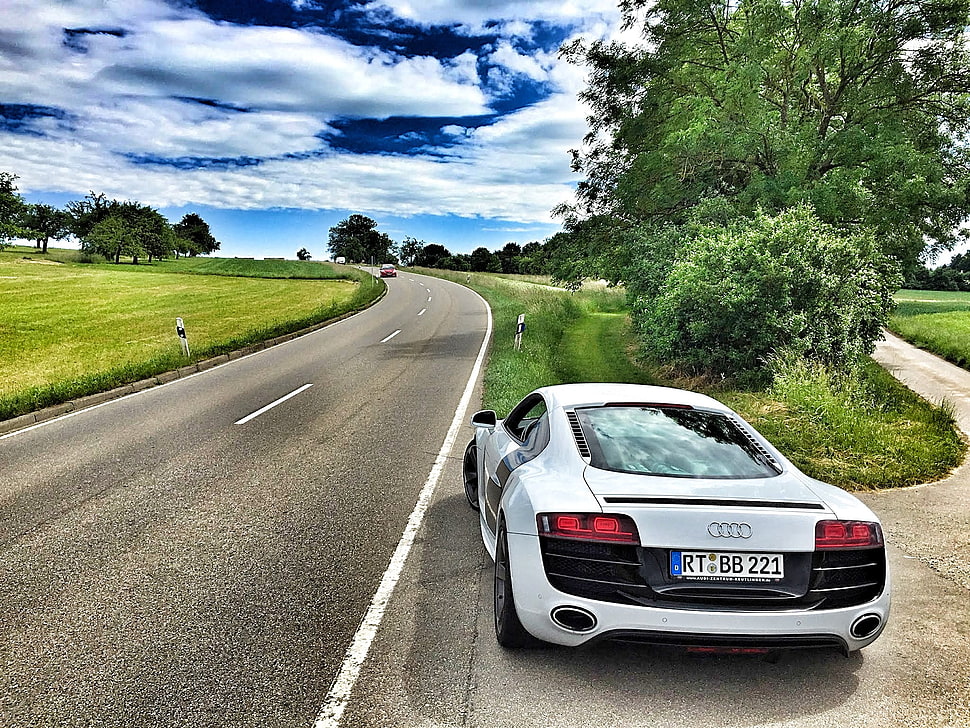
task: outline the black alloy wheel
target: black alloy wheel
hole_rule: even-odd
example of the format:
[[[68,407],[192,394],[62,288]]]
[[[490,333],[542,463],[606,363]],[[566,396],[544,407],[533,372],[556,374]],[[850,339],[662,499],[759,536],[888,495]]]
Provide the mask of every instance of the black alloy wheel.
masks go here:
[[[507,535],[503,524],[499,529],[496,546],[494,577],[494,618],[496,638],[501,646],[513,649],[534,645],[537,641],[523,627],[518,617],[515,606],[510,568]]]
[[[475,439],[472,439],[468,444],[465,450],[462,469],[465,494],[470,505],[475,511],[479,510],[478,491],[478,453]]]

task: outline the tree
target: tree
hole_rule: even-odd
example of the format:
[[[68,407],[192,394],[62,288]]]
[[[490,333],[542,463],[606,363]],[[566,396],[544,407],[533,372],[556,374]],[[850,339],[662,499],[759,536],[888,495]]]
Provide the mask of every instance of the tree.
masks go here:
[[[26,231],[26,237],[35,240],[42,253],[47,254],[49,241],[53,239],[58,240],[66,236],[71,231],[71,216],[65,211],[46,204],[34,204],[26,207],[26,212],[23,218]]]
[[[737,214],[752,218],[758,208],[772,214],[806,201],[822,220],[849,231],[869,227],[885,252],[912,266],[924,251],[951,247],[970,208],[970,155],[961,135],[970,121],[970,76],[965,29],[970,18],[970,0],[863,2],[856,0],[622,0],[627,26],[642,25],[644,43],[640,48],[602,42],[586,46],[578,42],[564,50],[569,59],[590,66],[590,84],[581,96],[592,110],[586,148],[574,153],[574,168],[586,175],[577,191],[578,205],[559,208],[569,230],[597,216],[610,220],[617,237],[597,241],[597,247],[621,245],[624,232],[643,223],[682,225],[690,209],[710,198],[724,198]],[[580,247],[589,243],[579,235],[571,242]]]
[[[96,225],[104,220],[115,211],[121,203],[116,200],[108,200],[105,194],[91,191],[82,201],[72,201],[67,204],[67,210],[71,217],[71,232],[82,241],[93,229]]]
[[[0,252],[6,247],[6,241],[12,238],[17,238],[22,236],[24,232],[22,224],[25,207],[25,203],[16,186],[17,175],[7,172],[0,172]]]
[[[482,272],[502,272],[503,268],[502,263],[498,256],[484,247],[478,247],[471,252],[471,270]]]
[[[163,215],[153,208],[139,203],[124,203],[124,213],[129,224],[135,229],[141,240],[141,244],[148,256],[149,260],[165,258],[174,253],[178,243],[178,239],[171,225]],[[137,254],[133,262],[137,263]]]
[[[174,232],[178,239],[176,254],[181,253],[188,256],[207,255],[220,249],[221,243],[214,238],[207,222],[196,213],[187,213],[173,228]]]
[[[463,272],[471,271],[471,257],[465,254],[455,254],[446,256],[439,259],[436,266],[442,269]]]
[[[296,255],[299,261],[306,261],[310,260],[312,256],[307,249],[304,247],[297,251]]]
[[[697,332],[731,326],[721,301],[686,271],[702,270],[721,286],[718,276],[746,275],[744,268],[719,268],[699,248],[708,244],[727,254],[724,235],[747,235],[794,210],[814,218],[804,230],[846,241],[841,272],[852,278],[852,261],[864,261],[874,276],[862,278],[857,295],[871,301],[897,282],[895,261],[912,268],[925,253],[953,246],[960,223],[970,214],[970,150],[962,139],[970,118],[970,61],[966,41],[970,0],[862,2],[855,0],[621,0],[626,25],[642,27],[644,42],[639,48],[604,42],[570,45],[564,55],[589,66],[589,85],[581,95],[592,111],[584,149],[574,152],[574,168],[584,174],[575,205],[559,207],[567,231],[550,246],[554,276],[575,283],[590,275],[599,275],[637,290],[632,317],[646,349],[695,365],[716,355],[712,338]],[[773,297],[770,286],[754,285],[762,300],[724,287],[718,295],[742,297],[744,331],[773,331],[780,347],[793,338],[778,327],[773,311],[788,304]],[[849,306],[830,315],[855,317],[842,327],[860,338],[844,349],[864,353],[879,332],[870,325],[883,314]],[[787,236],[793,254],[769,276],[793,277],[816,252],[810,242]],[[828,322],[809,316],[796,341],[825,340]],[[736,356],[731,366],[759,368],[757,357]],[[816,355],[832,366],[849,366],[846,357]],[[687,351],[668,346],[671,336]],[[813,345],[803,353],[816,357]]]
[[[522,247],[513,242],[509,242],[499,251],[496,254],[500,260],[501,272],[508,274],[513,274],[520,273],[519,264],[519,257],[522,251]]]
[[[420,241],[408,235],[400,245],[400,258],[403,265],[408,266],[413,265],[416,258],[421,252],[425,245],[424,241]]]
[[[445,258],[451,257],[451,253],[443,245],[432,243],[424,246],[421,250],[415,257],[412,265],[433,268],[439,267],[439,261]]]
[[[97,223],[93,227],[82,240],[81,247],[82,252],[97,254],[116,263],[120,262],[121,255],[132,256],[136,261],[139,256],[145,255],[146,251],[141,244],[137,230],[130,225],[121,215],[109,215]]]
[[[522,248],[521,254],[518,259],[519,272],[525,274],[539,275],[546,273],[549,251],[547,245],[536,241],[525,244]]]
[[[352,214],[345,220],[330,228],[328,249],[333,258],[343,256],[349,261],[373,261],[377,263],[397,261],[393,252],[394,245],[390,237],[376,230],[377,223],[370,218],[359,214]]]

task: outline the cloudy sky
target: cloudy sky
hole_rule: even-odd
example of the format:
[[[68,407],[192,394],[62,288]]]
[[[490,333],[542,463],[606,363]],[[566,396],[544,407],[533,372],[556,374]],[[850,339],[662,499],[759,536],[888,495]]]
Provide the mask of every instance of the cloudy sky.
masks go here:
[[[578,146],[586,130],[585,112],[576,99],[584,72],[557,59],[558,46],[576,36],[603,37],[615,33],[619,15],[613,0],[0,0],[0,170],[14,172],[28,201],[62,204],[92,191],[153,205],[175,222],[187,211],[199,212],[210,224],[226,255],[291,256],[303,245],[317,258],[325,257],[327,229],[354,211],[372,216],[395,241],[409,235],[465,253],[482,244],[494,250],[509,241],[543,240],[559,228],[549,210],[570,198],[576,178],[570,171],[568,149]]]

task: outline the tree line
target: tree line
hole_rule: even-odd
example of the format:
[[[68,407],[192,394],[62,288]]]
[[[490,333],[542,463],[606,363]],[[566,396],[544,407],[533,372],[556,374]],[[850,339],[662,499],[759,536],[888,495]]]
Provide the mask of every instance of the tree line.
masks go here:
[[[903,288],[922,290],[951,291],[970,291],[970,253],[956,254],[948,263],[933,269],[921,266],[910,272],[903,282]]]
[[[33,204],[25,202],[16,185],[17,176],[9,172],[0,172],[0,251],[12,239],[30,239],[42,253],[47,253],[49,242],[73,236],[79,241],[82,252],[119,263],[122,257],[129,258],[135,263],[144,258],[151,260],[169,257],[205,255],[217,251],[222,244],[211,234],[209,226],[197,213],[186,213],[179,222],[173,225],[156,209],[138,202],[109,199],[102,193],[91,192],[81,200],[71,201],[62,210],[42,203]]]
[[[481,245],[469,254],[451,252],[441,244],[431,243],[408,236],[399,245],[386,234],[378,231],[375,220],[360,214],[354,214],[329,229],[328,251],[334,259],[341,257],[350,262],[381,264],[386,263],[399,263],[405,265],[461,271],[524,274],[546,274],[549,260],[548,248],[543,243],[531,242],[522,246],[512,241],[494,253]],[[307,254],[306,250],[297,251]]]

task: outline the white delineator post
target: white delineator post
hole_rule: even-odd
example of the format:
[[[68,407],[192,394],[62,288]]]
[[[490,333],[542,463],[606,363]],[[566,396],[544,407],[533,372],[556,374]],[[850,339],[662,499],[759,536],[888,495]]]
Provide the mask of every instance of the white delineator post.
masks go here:
[[[176,329],[181,345],[183,353],[186,357],[190,357],[190,352],[182,317],[176,317]]]
[[[521,350],[522,336],[525,329],[525,314],[521,314],[518,316],[514,346],[515,350]]]

